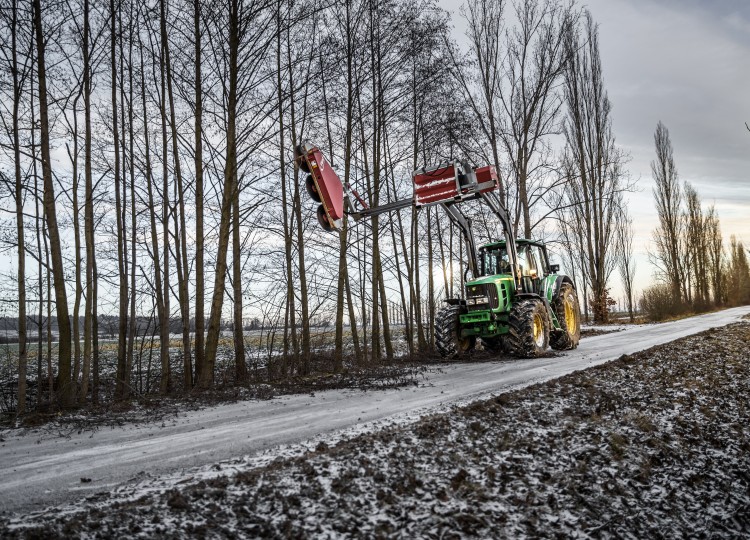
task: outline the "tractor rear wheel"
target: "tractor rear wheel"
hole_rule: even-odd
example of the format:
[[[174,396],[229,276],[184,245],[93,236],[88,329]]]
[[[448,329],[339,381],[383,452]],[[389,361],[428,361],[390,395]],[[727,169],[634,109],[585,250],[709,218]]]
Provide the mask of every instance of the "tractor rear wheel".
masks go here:
[[[556,350],[563,350],[574,349],[578,346],[580,339],[580,309],[577,294],[572,285],[568,283],[563,283],[557,296],[553,301],[551,306],[561,326],[560,330],[553,331],[550,341],[551,347]]]
[[[446,359],[453,359],[458,358],[465,354],[474,347],[476,340],[474,337],[462,337],[459,317],[461,313],[465,312],[465,309],[458,305],[448,305],[440,310],[436,316],[435,327],[435,341],[436,347],[441,356]]]
[[[513,355],[520,358],[533,358],[538,357],[545,353],[549,344],[550,325],[544,302],[534,299],[528,299],[520,301],[513,305],[509,315],[509,329],[506,341],[509,352]]]

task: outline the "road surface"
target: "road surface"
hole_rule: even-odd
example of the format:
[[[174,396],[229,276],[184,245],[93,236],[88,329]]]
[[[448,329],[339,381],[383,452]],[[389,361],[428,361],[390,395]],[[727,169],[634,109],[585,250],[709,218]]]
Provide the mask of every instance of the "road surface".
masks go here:
[[[336,390],[307,395],[286,396],[267,401],[247,401],[187,412],[164,426],[160,424],[108,428],[62,437],[52,434],[4,432],[0,444],[0,512],[22,513],[72,501],[97,491],[108,490],[145,472],[153,475],[170,474],[240,456],[257,454],[278,445],[298,443],[316,436],[384,419],[429,412],[457,402],[465,402],[558,377],[714,327],[727,325],[750,313],[750,307],[741,307],[667,323],[630,327],[623,331],[583,339],[578,349],[557,357],[532,360],[503,360],[445,365],[429,373],[417,387],[379,391]],[[91,479],[90,483],[82,483],[81,478]]]

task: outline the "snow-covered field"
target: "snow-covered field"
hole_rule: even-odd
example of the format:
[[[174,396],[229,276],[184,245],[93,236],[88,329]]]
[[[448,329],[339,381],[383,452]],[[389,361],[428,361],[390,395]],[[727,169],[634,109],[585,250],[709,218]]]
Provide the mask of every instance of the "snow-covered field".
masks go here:
[[[77,534],[77,528],[100,520],[119,535],[134,535],[138,526],[145,537],[178,532],[168,523],[200,525],[199,513],[217,535],[222,525],[251,534],[350,532],[364,535],[391,534],[397,526],[406,536],[454,531],[479,534],[489,525],[527,533],[543,525],[565,534],[588,527],[575,508],[587,508],[591,497],[598,501],[594,515],[603,517],[605,505],[611,505],[610,520],[625,531],[633,525],[616,521],[629,507],[628,490],[643,495],[643,486],[618,480],[622,475],[660,466],[663,452],[682,453],[682,445],[655,438],[653,456],[638,441],[633,426],[657,426],[658,437],[673,437],[675,418],[688,418],[691,429],[702,429],[708,416],[685,416],[675,404],[685,390],[679,378],[687,370],[637,377],[628,360],[567,378],[589,382],[556,382],[460,409],[453,407],[612,360],[639,350],[737,320],[750,309],[740,308],[659,325],[647,325],[586,339],[576,352],[532,361],[501,360],[445,366],[429,374],[418,388],[377,392],[333,391],[261,402],[239,403],[185,414],[164,425],[126,426],[105,431],[74,433],[63,439],[48,433],[3,433],[0,449],[0,503],[5,511],[31,512],[46,505],[73,501],[84,495],[116,488],[114,498],[104,494],[64,510],[54,509],[15,520],[54,523],[54,533]],[[710,440],[712,460],[695,462],[702,484],[720,477],[704,470],[729,455]],[[746,409],[739,409],[732,421],[720,422],[717,439],[731,453],[749,450],[728,445],[727,426],[746,424]],[[710,389],[722,395],[739,388],[725,369]],[[582,461],[597,465],[566,489],[565,484]],[[674,361],[674,365],[701,366],[701,362],[684,360],[697,346],[692,341]],[[660,487],[643,501],[675,500],[668,485]],[[749,357],[746,340],[732,358],[737,367]],[[516,506],[539,508],[532,524]],[[665,384],[651,388],[645,383],[675,377],[676,390]],[[687,386],[700,395],[700,379],[694,377]],[[715,490],[743,488],[730,482],[711,487]],[[573,447],[560,446],[569,432],[575,435]],[[418,415],[448,412],[413,423]],[[127,509],[136,521],[115,517]],[[646,420],[634,415],[653,407]],[[715,340],[699,340],[698,345],[716,345]],[[513,480],[511,469],[527,475]],[[633,449],[636,461],[624,458]]]

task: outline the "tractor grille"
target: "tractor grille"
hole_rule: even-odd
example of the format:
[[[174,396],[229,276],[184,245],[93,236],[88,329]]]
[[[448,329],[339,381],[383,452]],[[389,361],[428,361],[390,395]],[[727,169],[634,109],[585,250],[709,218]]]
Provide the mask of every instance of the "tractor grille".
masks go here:
[[[468,311],[472,311],[492,309],[496,309],[500,306],[499,301],[497,287],[493,284],[481,284],[477,285],[472,285],[467,287],[467,305]],[[482,301],[475,303],[478,299],[487,299]]]

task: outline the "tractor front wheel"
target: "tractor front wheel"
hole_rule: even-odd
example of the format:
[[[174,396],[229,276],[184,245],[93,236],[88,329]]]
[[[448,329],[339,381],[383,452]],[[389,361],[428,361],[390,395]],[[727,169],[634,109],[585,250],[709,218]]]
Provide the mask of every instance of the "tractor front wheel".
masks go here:
[[[542,301],[534,299],[527,299],[514,304],[509,315],[509,326],[506,343],[511,354],[520,358],[534,358],[543,355],[546,351],[549,344],[550,325],[545,306]]]
[[[552,308],[562,329],[553,332],[551,336],[550,344],[553,349],[558,350],[563,350],[574,349],[578,346],[580,339],[580,309],[576,292],[572,285],[568,283],[564,283],[561,287],[559,292],[552,304]]]
[[[460,316],[466,309],[458,305],[448,305],[440,310],[436,316],[435,327],[435,342],[437,350],[444,359],[453,359],[458,358],[465,354],[474,347],[476,340],[474,337],[461,337]]]

